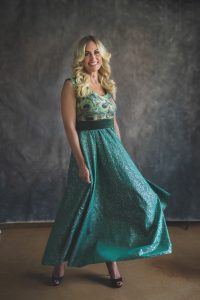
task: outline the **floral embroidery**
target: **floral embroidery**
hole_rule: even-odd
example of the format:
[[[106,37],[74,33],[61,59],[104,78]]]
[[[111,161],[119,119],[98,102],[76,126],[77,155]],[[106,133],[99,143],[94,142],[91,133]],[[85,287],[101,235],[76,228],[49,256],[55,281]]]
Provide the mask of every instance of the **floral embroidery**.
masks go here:
[[[97,93],[92,91],[89,96],[83,97],[77,97],[76,100],[77,100],[76,105],[76,110],[77,120],[82,121],[92,120],[109,119],[114,118],[115,113],[117,109],[116,103],[115,102],[112,97],[112,95],[108,92],[103,96],[98,95]],[[70,78],[74,87],[75,87],[76,83],[75,78]]]

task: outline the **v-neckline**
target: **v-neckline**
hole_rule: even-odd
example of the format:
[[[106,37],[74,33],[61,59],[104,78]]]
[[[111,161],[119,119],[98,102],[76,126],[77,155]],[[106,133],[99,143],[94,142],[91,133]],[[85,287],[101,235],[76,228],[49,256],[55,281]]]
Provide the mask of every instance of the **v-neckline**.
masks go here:
[[[94,90],[93,89],[89,87],[90,91],[95,94],[99,97],[104,97],[108,94],[107,90],[104,95],[99,95],[99,93]]]
[[[99,95],[96,91],[92,90],[91,91],[99,97],[104,97],[109,93],[107,92],[103,95]]]
[[[99,95],[98,92],[97,92],[89,87],[89,88],[91,92],[92,93],[99,97],[104,97],[108,95],[108,94],[107,90],[106,93],[103,95]]]

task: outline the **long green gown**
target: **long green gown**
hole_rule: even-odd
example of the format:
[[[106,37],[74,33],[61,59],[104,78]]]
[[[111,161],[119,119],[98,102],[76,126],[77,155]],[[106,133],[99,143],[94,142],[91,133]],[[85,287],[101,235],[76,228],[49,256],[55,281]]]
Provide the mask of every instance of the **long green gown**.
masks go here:
[[[80,98],[76,97],[76,105],[77,123],[86,124],[81,130],[77,128],[81,149],[90,173],[91,183],[83,182],[78,175],[78,167],[72,151],[71,154],[65,191],[59,206],[42,259],[42,265],[55,265],[67,261],[68,266],[77,267],[109,261],[120,261],[153,257],[172,253],[172,247],[163,211],[166,207],[170,193],[143,177],[120,140],[112,124],[117,107],[109,91],[104,96],[100,96],[92,90],[89,96]],[[72,81],[74,89],[76,89],[76,79],[72,77],[67,79]]]

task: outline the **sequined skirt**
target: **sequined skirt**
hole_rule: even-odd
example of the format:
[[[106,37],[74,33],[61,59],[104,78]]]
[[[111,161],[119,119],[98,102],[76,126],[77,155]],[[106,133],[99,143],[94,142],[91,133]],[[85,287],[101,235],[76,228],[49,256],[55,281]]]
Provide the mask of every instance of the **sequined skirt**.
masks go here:
[[[91,183],[83,182],[78,175],[78,167],[72,152],[71,153],[66,185],[64,194],[57,211],[42,259],[42,265],[54,265],[67,261],[68,266],[77,267],[109,261],[119,261],[152,257],[172,253],[172,246],[169,235],[164,214],[170,193],[142,176],[141,173],[123,145],[115,131],[113,120],[105,120],[97,121],[84,121],[76,125],[83,155],[90,173]]]

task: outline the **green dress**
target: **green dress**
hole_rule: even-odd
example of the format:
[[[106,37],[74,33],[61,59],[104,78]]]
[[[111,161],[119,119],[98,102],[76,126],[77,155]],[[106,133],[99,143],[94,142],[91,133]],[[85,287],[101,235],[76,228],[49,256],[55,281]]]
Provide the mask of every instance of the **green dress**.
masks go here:
[[[142,176],[140,172],[121,142],[113,126],[113,119],[117,109],[116,104],[108,91],[103,97],[92,91],[89,96],[81,98],[76,97],[77,123],[81,124],[77,128],[81,149],[90,173],[91,183],[83,182],[78,175],[78,167],[72,151],[70,158],[67,180],[64,194],[59,206],[42,259],[42,265],[54,265],[67,261],[68,266],[77,267],[109,261],[120,261],[153,257],[172,253],[172,247],[165,219],[164,213],[170,193]],[[74,77],[68,78],[76,89],[76,81]]]

